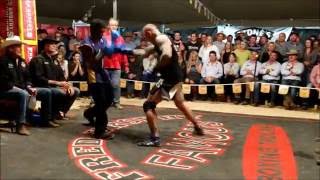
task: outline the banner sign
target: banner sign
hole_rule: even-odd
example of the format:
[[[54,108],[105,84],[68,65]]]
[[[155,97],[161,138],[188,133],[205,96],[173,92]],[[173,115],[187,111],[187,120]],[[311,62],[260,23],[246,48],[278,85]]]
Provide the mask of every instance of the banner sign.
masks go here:
[[[73,25],[74,31],[77,38],[78,39],[83,40],[87,37],[90,36],[90,24],[85,23],[81,21],[75,22],[74,20]]]
[[[4,39],[8,37],[9,36],[17,35],[19,34],[18,27],[19,27],[18,20],[18,1],[16,0],[2,0],[0,4],[0,36]]]
[[[23,47],[24,57],[27,63],[29,63],[31,59],[37,55],[37,49],[38,49],[36,45],[34,45],[24,44]]]
[[[14,0],[19,3],[18,4],[19,22],[19,33],[21,40],[25,43],[22,47],[22,56],[26,61],[28,64],[32,58],[37,55],[37,32],[36,13],[36,9],[35,0]]]
[[[23,0],[20,8],[21,8],[20,10],[22,18],[23,23],[21,24],[24,26],[20,27],[21,29],[21,34],[23,33],[24,40],[36,40],[37,36],[36,28],[36,24],[35,5],[35,0]]]
[[[246,34],[246,36],[250,36],[254,34],[258,36],[258,37],[264,35],[262,34],[266,34],[271,41],[276,41],[280,33],[285,33],[287,38],[288,38],[292,30],[292,27],[283,27],[279,28],[267,27],[251,27],[233,26],[229,26],[225,25],[227,26],[217,26],[217,32],[222,32],[226,35],[231,35],[234,37],[236,37],[237,33],[242,32]]]

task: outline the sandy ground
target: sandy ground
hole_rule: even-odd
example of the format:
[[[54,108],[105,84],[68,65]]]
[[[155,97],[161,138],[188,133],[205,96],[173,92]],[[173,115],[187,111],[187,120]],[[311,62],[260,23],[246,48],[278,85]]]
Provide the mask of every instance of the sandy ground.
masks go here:
[[[277,117],[304,119],[320,120],[320,110],[310,109],[306,111],[298,110],[286,110],[281,106],[270,108],[263,106],[256,107],[248,105],[235,105],[231,103],[217,102],[199,101],[195,101],[189,102],[187,100],[186,104],[193,110],[212,112],[224,113],[237,114],[250,115],[254,116],[256,115],[260,116]],[[136,98],[132,99],[122,98],[121,99],[121,104],[124,105],[141,106],[145,100]],[[90,99],[86,98],[79,98],[75,103],[72,108],[77,109],[83,106],[87,106],[90,102]],[[176,109],[176,108],[173,102],[162,101],[157,107],[166,108],[172,108]]]

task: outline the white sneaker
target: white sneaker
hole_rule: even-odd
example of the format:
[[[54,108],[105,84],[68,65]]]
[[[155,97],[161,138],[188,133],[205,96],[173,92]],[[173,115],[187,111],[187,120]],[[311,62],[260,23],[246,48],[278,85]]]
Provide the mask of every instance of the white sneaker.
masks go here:
[[[121,103],[115,103],[114,107],[120,110],[120,109],[124,109],[123,108],[120,104]]]

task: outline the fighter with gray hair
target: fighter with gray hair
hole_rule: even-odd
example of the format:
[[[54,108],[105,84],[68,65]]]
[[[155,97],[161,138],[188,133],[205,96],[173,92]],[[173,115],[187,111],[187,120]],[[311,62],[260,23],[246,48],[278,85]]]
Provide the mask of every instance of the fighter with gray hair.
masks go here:
[[[137,146],[160,146],[159,130],[156,124],[157,116],[155,109],[158,103],[159,103],[164,99],[168,100],[171,99],[173,100],[176,106],[186,117],[189,121],[193,123],[194,127],[194,133],[197,135],[204,135],[204,133],[193,116],[191,110],[186,107],[184,103],[184,97],[182,91],[182,71],[178,63],[178,56],[174,50],[171,42],[167,36],[161,33],[155,25],[151,24],[146,24],[143,29],[143,33],[146,39],[151,42],[152,45],[144,49],[134,50],[134,54],[140,54],[147,55],[151,53],[157,52],[160,56],[160,60],[155,68],[155,71],[160,79],[157,83],[151,90],[149,95],[146,101],[144,102],[143,107],[151,133],[150,137],[144,141],[138,143]]]

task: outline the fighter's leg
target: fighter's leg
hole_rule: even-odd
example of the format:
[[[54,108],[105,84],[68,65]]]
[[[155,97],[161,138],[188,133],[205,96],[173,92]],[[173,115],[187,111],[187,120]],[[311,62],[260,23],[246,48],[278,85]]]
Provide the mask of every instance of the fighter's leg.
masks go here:
[[[198,123],[194,117],[191,110],[185,105],[184,100],[183,94],[181,90],[182,89],[178,89],[173,99],[176,106],[185,116],[194,126],[195,133],[198,135],[204,135],[204,133],[202,129],[200,127]]]
[[[159,89],[158,91],[148,97],[146,102],[143,105],[143,106],[146,116],[149,128],[151,133],[149,138],[141,142],[138,142],[137,145],[140,146],[154,146],[159,147],[160,145],[159,129],[158,128],[155,121],[157,120],[157,117],[155,109],[157,104],[160,102],[161,102],[161,92]]]
[[[151,136],[159,137],[159,130],[156,124],[157,116],[155,109],[157,104],[162,101],[161,95],[161,91],[159,90],[154,94],[152,95],[150,94],[147,99],[144,103],[143,106],[144,112],[145,112],[148,124],[151,134]]]

